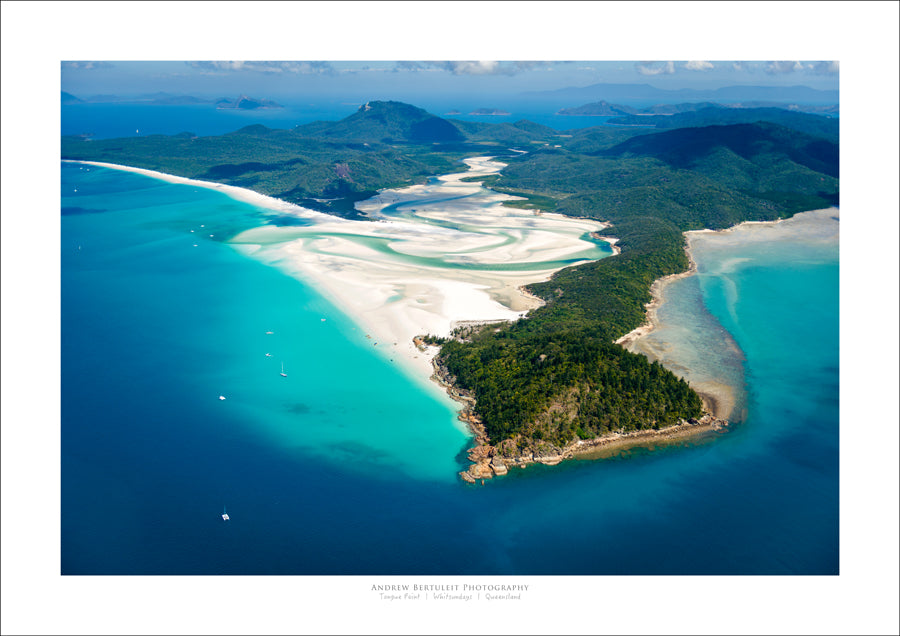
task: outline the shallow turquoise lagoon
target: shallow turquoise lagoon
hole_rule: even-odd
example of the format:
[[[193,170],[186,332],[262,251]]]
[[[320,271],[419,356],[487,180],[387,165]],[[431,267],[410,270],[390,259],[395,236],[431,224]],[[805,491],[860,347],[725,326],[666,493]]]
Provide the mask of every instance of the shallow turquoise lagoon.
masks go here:
[[[213,191],[117,171],[66,163],[62,164],[62,510],[61,570],[65,574],[832,574],[838,573],[837,258],[817,258],[794,268],[791,259],[750,255],[721,282],[711,273],[700,280],[705,303],[746,353],[749,416],[738,429],[708,444],[633,454],[603,462],[572,461],[556,467],[533,466],[480,486],[468,486],[457,479],[469,438],[456,419],[456,406],[425,379],[413,377],[370,347],[356,325],[307,285],[243,255],[221,240],[267,221],[260,210]],[[232,520],[220,520],[225,505]]]

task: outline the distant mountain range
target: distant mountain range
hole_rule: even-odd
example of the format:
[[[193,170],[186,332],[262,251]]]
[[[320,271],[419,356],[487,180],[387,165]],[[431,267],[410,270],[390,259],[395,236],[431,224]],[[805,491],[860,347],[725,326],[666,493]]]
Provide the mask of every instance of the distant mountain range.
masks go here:
[[[264,108],[283,108],[280,104],[264,99],[252,98],[242,95],[235,99],[223,97],[216,100],[186,95],[178,95],[162,92],[132,96],[123,96],[108,94],[93,95],[85,98],[81,98],[61,90],[61,101],[62,105],[83,104],[116,103],[154,105],[186,105],[215,104],[217,108],[237,108],[245,110]]]
[[[773,102],[753,101],[722,104],[711,102],[692,102],[676,104],[660,104],[644,108],[635,108],[625,105],[613,104],[604,100],[573,108],[564,108],[557,111],[557,115],[602,116],[654,115],[671,115],[713,108],[728,109],[744,109],[777,108],[798,112],[817,114],[829,116],[839,114],[839,105],[829,105],[787,104],[779,102]]]
[[[62,91],[61,94],[61,103],[65,105],[68,104],[83,103],[83,100],[69,93]]]
[[[746,101],[795,102],[826,104],[839,104],[839,90],[820,90],[802,86],[730,86],[713,89],[683,89],[673,90],[661,89],[645,84],[615,84],[599,83],[584,87],[572,87],[547,91],[535,91],[523,93],[521,97],[539,101],[576,104],[602,101],[657,101],[661,103],[676,103],[689,100],[703,100],[721,102]]]
[[[840,124],[837,118],[795,111],[784,108],[732,108],[716,106],[666,115],[652,115],[644,114],[620,116],[608,120],[607,124],[626,126],[649,126],[658,129],[690,128],[768,122],[837,142]]]

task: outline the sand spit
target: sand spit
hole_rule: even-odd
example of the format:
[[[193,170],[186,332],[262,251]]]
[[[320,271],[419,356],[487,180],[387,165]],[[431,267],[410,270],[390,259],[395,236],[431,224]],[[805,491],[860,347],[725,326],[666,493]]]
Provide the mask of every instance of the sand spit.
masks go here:
[[[317,218],[335,218],[328,215],[293,204],[282,200],[240,187],[176,176],[156,171],[117,164],[89,161],[62,160],[63,162],[90,165],[130,172],[158,179],[169,183],[186,184],[220,191],[235,199],[277,212],[286,213]]]
[[[210,188],[266,210],[307,219],[310,224],[301,226],[264,225],[241,233],[228,241],[236,250],[278,268],[310,285],[360,325],[374,349],[423,378],[429,378],[436,347],[418,348],[412,340],[419,335],[449,336],[456,321],[514,321],[543,302],[522,289],[528,284],[544,281],[569,262],[586,262],[603,256],[585,237],[606,227],[596,221],[504,207],[501,202],[518,198],[481,188],[481,184],[460,179],[497,173],[505,165],[488,157],[465,158],[466,171],[438,177],[433,183],[386,191],[356,206],[372,220],[347,220],[308,209],[242,188],[180,177],[144,169],[99,162],[76,162],[133,172],[170,182]]]
[[[584,237],[605,227],[599,222],[556,215],[540,215],[500,205],[513,197],[481,188],[480,183],[460,181],[464,177],[491,175],[505,165],[483,156],[464,160],[470,171],[438,177],[435,183],[382,192],[356,206],[372,221],[349,221],[327,216],[308,227],[258,227],[234,237],[231,243],[254,247],[253,256],[308,282],[362,326],[374,342],[389,343],[390,359],[413,368],[420,377],[429,378],[436,347],[417,348],[413,339],[423,335],[448,336],[458,321],[514,321],[543,302],[522,290],[525,285],[549,279],[565,259],[588,260],[601,256]]]

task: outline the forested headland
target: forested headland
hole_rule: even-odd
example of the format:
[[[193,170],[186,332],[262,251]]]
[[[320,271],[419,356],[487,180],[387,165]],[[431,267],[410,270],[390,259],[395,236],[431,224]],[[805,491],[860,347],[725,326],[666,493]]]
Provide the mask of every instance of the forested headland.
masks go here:
[[[684,114],[683,128],[621,128],[605,126],[562,132],[530,122],[491,124],[441,119],[411,105],[374,101],[340,122],[319,122],[284,131],[252,126],[218,138],[183,135],[92,141],[74,137],[62,138],[62,157],[122,164],[239,186],[319,210],[350,217],[359,216],[352,205],[382,188],[403,186],[458,169],[458,159],[475,154],[500,156],[506,165],[501,174],[484,180],[487,187],[526,198],[512,203],[610,223],[604,234],[618,238],[619,255],[559,271],[550,281],[527,288],[546,303],[517,322],[447,340],[436,361],[463,393],[475,397],[474,412],[492,446],[519,449],[549,444],[557,446],[618,431],[657,429],[702,414],[701,399],[684,381],[659,365],[614,343],[643,322],[653,280],[687,270],[683,231],[706,228],[721,229],[749,220],[773,220],[839,203],[837,122],[820,116],[772,109],[741,109],[738,116],[713,108]],[[678,115],[661,118],[670,127]]]

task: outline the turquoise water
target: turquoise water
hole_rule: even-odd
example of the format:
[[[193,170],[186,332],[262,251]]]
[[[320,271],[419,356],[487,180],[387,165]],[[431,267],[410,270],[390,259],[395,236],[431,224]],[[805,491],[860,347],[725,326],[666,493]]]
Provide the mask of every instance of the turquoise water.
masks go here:
[[[727,285],[708,272],[701,280],[705,302],[745,351],[749,414],[740,428],[708,444],[642,452],[601,462],[571,461],[556,467],[533,466],[474,487],[457,480],[468,438],[457,422],[455,405],[426,380],[409,376],[386,356],[371,350],[357,326],[304,283],[243,255],[221,240],[265,222],[262,211],[217,192],[117,171],[63,163],[61,235],[62,281],[61,570],[66,574],[834,574],[838,570],[837,427],[837,258],[813,258],[796,267],[783,249],[731,271]],[[797,329],[797,320],[813,312],[816,327]],[[232,520],[220,520],[225,505]]]

